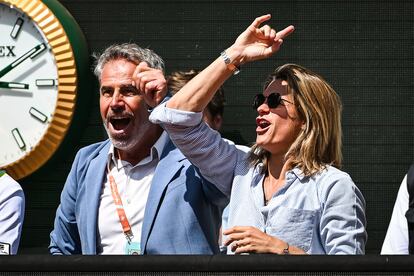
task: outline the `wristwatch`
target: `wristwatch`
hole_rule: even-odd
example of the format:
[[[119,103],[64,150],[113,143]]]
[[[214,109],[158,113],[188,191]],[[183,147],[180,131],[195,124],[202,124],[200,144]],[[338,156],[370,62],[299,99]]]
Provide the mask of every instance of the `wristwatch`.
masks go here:
[[[233,75],[237,75],[240,71],[240,68],[231,62],[230,58],[227,55],[225,51],[222,51],[221,54],[220,54],[224,61],[226,65],[229,70],[233,71]]]

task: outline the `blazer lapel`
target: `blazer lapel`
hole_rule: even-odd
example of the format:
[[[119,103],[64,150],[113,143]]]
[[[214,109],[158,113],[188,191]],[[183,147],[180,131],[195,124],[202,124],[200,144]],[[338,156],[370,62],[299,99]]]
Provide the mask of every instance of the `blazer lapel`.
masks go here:
[[[165,148],[158,164],[155,171],[148,198],[144,215],[144,219],[142,228],[141,243],[141,252],[144,253],[145,251],[149,235],[153,225],[159,205],[163,202],[161,202],[162,197],[167,186],[173,179],[173,178],[182,166],[183,165],[179,162],[185,158],[179,150],[175,148],[174,144],[173,144],[170,139]]]
[[[106,178],[106,172],[107,156],[109,149],[110,143],[108,142],[97,154],[91,161],[88,169],[88,173],[85,178],[86,183],[85,190],[85,199],[87,208],[86,217],[86,225],[83,226],[86,228],[87,242],[86,248],[89,253],[87,254],[96,254],[97,228],[97,219],[99,208],[100,194],[101,196],[102,186]]]

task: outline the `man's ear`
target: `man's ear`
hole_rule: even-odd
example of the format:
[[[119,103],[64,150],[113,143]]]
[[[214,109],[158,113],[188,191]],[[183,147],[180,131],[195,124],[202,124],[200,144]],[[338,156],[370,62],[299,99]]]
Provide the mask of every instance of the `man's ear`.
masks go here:
[[[214,128],[218,131],[221,129],[223,121],[223,117],[220,115],[216,115],[213,119],[214,124]]]

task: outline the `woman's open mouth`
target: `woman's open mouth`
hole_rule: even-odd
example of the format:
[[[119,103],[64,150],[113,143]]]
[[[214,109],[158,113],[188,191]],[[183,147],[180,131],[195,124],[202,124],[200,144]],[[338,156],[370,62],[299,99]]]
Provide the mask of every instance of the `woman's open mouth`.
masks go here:
[[[261,134],[267,131],[267,130],[271,124],[270,123],[270,122],[262,118],[256,118],[256,122],[257,126],[256,130],[257,134]]]

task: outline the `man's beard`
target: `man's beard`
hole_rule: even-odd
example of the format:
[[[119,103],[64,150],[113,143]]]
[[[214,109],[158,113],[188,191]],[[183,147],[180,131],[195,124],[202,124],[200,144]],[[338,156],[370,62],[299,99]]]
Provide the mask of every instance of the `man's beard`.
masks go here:
[[[103,124],[105,129],[108,136],[115,148],[116,148],[123,151],[128,151],[130,150],[137,144],[138,140],[131,136],[117,137],[112,136],[107,126],[107,120],[105,120],[105,122]]]

